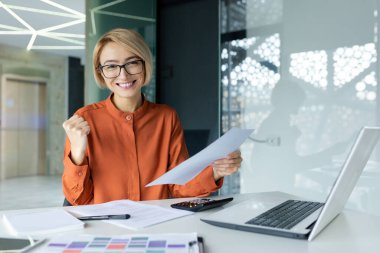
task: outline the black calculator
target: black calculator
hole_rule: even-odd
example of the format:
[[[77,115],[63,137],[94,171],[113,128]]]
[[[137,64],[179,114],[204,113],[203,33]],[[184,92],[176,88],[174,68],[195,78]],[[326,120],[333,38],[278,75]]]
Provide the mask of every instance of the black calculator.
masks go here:
[[[189,200],[190,201],[185,201],[172,204],[171,207],[174,208],[191,211],[196,212],[202,211],[213,208],[222,206],[223,205],[233,200],[232,196],[231,198],[217,199],[218,200],[213,199],[205,198]]]

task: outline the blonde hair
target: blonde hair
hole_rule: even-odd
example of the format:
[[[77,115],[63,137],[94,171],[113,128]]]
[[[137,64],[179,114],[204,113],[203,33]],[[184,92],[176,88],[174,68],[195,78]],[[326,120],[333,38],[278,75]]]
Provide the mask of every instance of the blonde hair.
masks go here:
[[[104,47],[110,42],[114,42],[124,47],[131,52],[144,61],[144,86],[151,80],[152,74],[152,57],[151,52],[148,46],[141,35],[137,31],[126,29],[118,28],[110,31],[103,35],[98,41],[95,46],[93,53],[93,69],[94,77],[97,83],[100,88],[106,88],[106,84],[102,75],[99,69],[100,61],[100,55]]]

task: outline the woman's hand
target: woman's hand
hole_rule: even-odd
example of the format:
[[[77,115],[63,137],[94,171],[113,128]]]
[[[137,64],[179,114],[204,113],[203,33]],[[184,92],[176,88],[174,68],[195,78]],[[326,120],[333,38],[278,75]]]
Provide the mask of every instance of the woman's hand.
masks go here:
[[[65,121],[62,125],[64,129],[71,144],[71,158],[73,162],[77,165],[79,165],[83,162],[87,145],[87,136],[90,132],[90,128],[87,121],[86,121],[81,117],[77,115],[73,115],[72,117]]]
[[[215,181],[216,181],[225,176],[231,175],[232,174],[236,172],[240,168],[242,160],[241,154],[239,150],[238,150],[231,153],[227,156],[224,158],[217,160],[212,164],[213,168],[213,173]]]

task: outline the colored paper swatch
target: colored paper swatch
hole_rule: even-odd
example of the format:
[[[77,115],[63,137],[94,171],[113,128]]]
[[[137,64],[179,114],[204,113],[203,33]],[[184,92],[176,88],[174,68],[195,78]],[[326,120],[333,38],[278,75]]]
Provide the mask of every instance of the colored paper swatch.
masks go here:
[[[50,240],[43,248],[42,252],[57,253],[188,253],[191,247],[193,251],[195,253],[199,252],[197,247],[193,249],[192,246],[197,239],[196,233],[188,233],[186,234],[165,234],[143,235],[122,236],[108,237],[100,237],[84,235],[74,236],[61,236]]]

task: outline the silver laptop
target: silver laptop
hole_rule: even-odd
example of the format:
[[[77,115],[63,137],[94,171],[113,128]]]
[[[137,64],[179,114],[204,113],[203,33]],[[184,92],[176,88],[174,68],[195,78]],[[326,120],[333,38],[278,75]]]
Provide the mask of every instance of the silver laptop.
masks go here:
[[[325,203],[321,203],[310,201],[305,201],[294,199],[287,199],[286,193],[282,196],[272,193],[261,193],[256,197],[201,218],[202,221],[214,225],[232,229],[261,233],[279,236],[312,240],[342,211],[366,164],[379,139],[380,133],[380,127],[363,127],[360,131],[354,144],[329,194]]]

